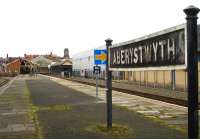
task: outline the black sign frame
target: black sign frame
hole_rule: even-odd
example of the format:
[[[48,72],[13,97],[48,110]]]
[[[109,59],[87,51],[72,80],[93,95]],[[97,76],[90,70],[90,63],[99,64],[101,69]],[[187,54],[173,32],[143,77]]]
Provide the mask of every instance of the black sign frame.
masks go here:
[[[155,70],[169,70],[182,69],[186,69],[187,67],[187,37],[186,39],[187,33],[186,28],[186,24],[182,24],[177,26],[154,33],[140,38],[125,42],[112,45],[109,49],[108,51],[109,55],[108,66],[109,64],[109,70],[114,71],[136,71]],[[181,60],[179,61],[174,58],[173,60],[165,58],[168,60],[165,62],[151,63],[149,64],[148,62],[141,64],[143,62],[141,59],[145,59],[143,58],[139,59],[141,63],[133,65],[133,60],[131,64],[121,64],[118,60],[118,64],[116,61],[116,52],[119,51],[123,51],[123,55],[125,50],[125,49],[129,49],[133,48],[142,47],[141,43],[142,44],[151,44],[155,45],[157,43],[153,43],[155,42],[162,39],[169,43],[169,46],[175,43],[184,43],[180,45],[182,46],[177,46],[177,44],[174,45],[179,48],[175,48],[178,49],[173,53],[173,57],[176,54],[180,54],[176,51],[180,49],[179,47],[181,47]],[[181,32],[184,36],[180,42],[170,40],[170,38],[174,39],[179,36],[176,35],[181,34]],[[163,59],[167,56],[166,54],[162,57],[157,57],[157,59],[163,58]],[[151,54],[151,60],[152,60],[155,55]],[[168,58],[172,58],[170,56],[168,53]],[[174,60],[178,61],[176,62],[172,61]],[[147,45],[143,45],[144,47]],[[115,57],[115,61],[113,60]],[[141,49],[142,53],[144,50],[142,51]],[[170,51],[167,52],[170,53]],[[137,56],[140,57],[140,55]]]

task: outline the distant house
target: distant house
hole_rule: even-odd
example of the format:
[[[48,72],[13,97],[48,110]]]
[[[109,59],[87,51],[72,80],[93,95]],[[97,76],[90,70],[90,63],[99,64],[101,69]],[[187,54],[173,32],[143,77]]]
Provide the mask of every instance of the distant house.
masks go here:
[[[5,59],[1,57],[0,60],[0,73],[4,73],[5,71],[6,66]]]
[[[31,61],[33,59],[39,56],[40,55],[32,55],[24,54],[24,59]]]
[[[3,63],[0,63],[0,73],[1,73],[5,72],[5,68],[6,66],[5,65],[7,64]]]

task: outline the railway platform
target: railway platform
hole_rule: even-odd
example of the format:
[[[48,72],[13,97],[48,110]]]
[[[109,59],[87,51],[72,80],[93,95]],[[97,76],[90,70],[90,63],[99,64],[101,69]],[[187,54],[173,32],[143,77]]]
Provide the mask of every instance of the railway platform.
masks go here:
[[[59,78],[41,75],[33,77],[27,75],[25,76],[19,76],[10,81],[6,87],[2,92],[0,96],[1,102],[0,125],[0,138],[4,139],[8,139],[12,138],[17,139],[83,139],[130,139],[134,137],[136,139],[185,139],[187,138],[187,111],[185,107],[154,100],[117,91],[113,91],[113,124],[123,125],[131,131],[130,134],[113,135],[100,132],[96,130],[96,126],[103,124],[106,124],[106,116],[105,89],[100,87],[98,97],[96,97],[95,87],[93,86],[75,82]]]

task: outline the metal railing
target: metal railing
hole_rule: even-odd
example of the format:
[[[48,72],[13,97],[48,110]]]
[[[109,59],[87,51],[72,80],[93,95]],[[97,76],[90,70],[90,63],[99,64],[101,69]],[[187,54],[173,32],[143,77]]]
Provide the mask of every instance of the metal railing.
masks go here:
[[[187,90],[187,72],[183,70],[176,70],[174,74],[172,72],[174,71],[139,71],[127,72],[123,71],[115,72],[114,70],[113,74],[112,79],[113,77],[113,81],[119,82],[123,82],[125,83],[138,85],[142,87],[162,88],[171,90],[175,91],[186,92]],[[95,77],[92,70],[85,70],[83,75],[79,70],[74,70],[72,74],[72,76],[77,77],[87,78],[94,79]],[[105,78],[105,71],[102,71],[99,76],[99,78],[104,80]],[[199,83],[199,88],[200,86],[200,81]]]

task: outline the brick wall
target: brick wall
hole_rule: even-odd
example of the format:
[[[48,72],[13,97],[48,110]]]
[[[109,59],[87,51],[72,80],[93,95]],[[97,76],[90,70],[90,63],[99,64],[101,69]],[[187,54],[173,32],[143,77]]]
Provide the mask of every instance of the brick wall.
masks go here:
[[[19,59],[17,59],[7,64],[6,71],[6,72],[13,73],[18,73],[19,74],[20,73],[20,69],[21,63]]]

